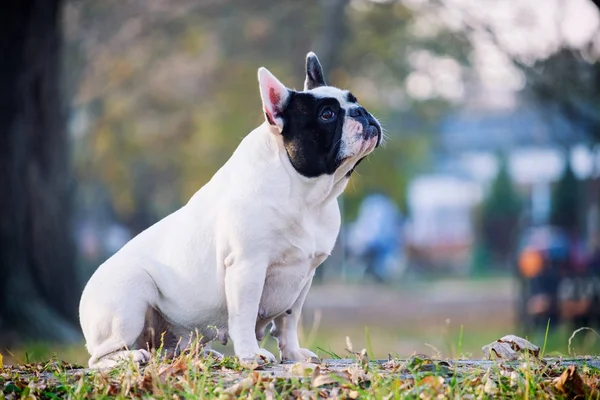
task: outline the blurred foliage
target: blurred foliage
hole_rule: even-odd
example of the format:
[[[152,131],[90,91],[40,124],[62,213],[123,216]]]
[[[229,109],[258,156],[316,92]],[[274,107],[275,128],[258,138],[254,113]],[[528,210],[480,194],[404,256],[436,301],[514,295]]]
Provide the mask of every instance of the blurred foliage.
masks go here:
[[[433,131],[438,119],[452,105],[439,99],[417,102],[411,100],[404,89],[404,81],[411,69],[408,59],[413,51],[420,49],[455,58],[463,65],[467,62],[468,42],[458,34],[419,38],[410,32],[414,12],[398,1],[382,2],[348,1],[341,16],[343,28],[337,37],[324,37],[324,3],[315,0],[270,2],[265,0],[253,1],[142,1],[90,0],[68,2],[65,13],[67,86],[73,96],[71,122],[74,139],[74,165],[79,185],[80,204],[88,209],[112,203],[114,217],[137,231],[184,204],[191,195],[202,186],[227,159],[242,138],[262,121],[256,74],[258,66],[265,65],[289,87],[300,89],[304,78],[304,58],[308,50],[319,48],[323,40],[335,41],[338,57],[329,65],[324,65],[330,84],[351,89],[363,104],[381,119],[392,140],[373,157],[361,164],[347,191],[347,215],[353,215],[365,191],[382,188],[400,204],[404,203],[406,183],[411,175],[427,166]]]
[[[579,226],[579,221],[580,211],[582,207],[581,198],[581,183],[576,177],[570,163],[567,162],[563,173],[553,189],[551,202],[550,219],[550,223],[555,226],[562,228],[572,233],[577,233]]]
[[[517,231],[523,205],[522,200],[517,190],[514,185],[509,172],[506,157],[502,156],[499,159],[499,167],[498,172],[484,201],[482,206],[481,217],[481,236],[485,248],[491,252],[495,262],[505,264],[509,261],[515,243],[514,242]]]
[[[558,144],[565,146],[579,141],[583,141],[596,146],[600,140],[600,65],[594,52],[594,45],[593,41],[579,49],[564,48],[545,59],[538,60],[531,65],[517,62],[518,66],[525,72],[527,80],[527,93],[535,100],[555,112],[560,113],[568,118],[576,129],[565,132],[555,132],[554,138]]]

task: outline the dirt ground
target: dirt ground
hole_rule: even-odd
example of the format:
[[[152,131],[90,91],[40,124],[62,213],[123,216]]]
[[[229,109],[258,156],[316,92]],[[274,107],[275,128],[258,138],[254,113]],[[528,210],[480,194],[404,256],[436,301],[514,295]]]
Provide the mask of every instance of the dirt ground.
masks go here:
[[[305,311],[321,310],[329,318],[343,319],[348,316],[356,317],[357,313],[363,318],[374,318],[379,323],[381,317],[403,323],[408,319],[429,320],[469,317],[473,319],[480,317],[488,318],[490,313],[494,313],[495,319],[504,322],[512,319],[516,298],[515,283],[512,279],[499,278],[489,281],[455,280],[447,280],[430,283],[416,283],[410,287],[401,287],[371,284],[366,285],[330,284],[314,285],[309,293],[305,306]]]

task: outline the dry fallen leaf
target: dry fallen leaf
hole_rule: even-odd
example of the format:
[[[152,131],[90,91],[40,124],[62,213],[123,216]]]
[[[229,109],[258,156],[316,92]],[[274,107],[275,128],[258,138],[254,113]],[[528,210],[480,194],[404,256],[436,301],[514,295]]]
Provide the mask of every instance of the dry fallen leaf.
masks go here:
[[[298,362],[294,364],[289,368],[289,372],[293,375],[298,376],[306,376],[316,369],[318,365],[319,364]]]
[[[525,379],[519,372],[512,370],[514,371],[511,371],[509,376],[510,382],[510,386],[513,387],[523,386],[525,383]]]
[[[258,373],[254,372],[247,377],[243,379],[229,387],[223,390],[221,397],[229,398],[231,396],[236,397],[240,395],[243,391],[252,387],[260,380],[260,376]]]
[[[324,374],[320,375],[312,380],[312,387],[315,388],[331,384],[349,383],[350,379],[347,373],[343,372],[333,372],[335,373]]]
[[[152,375],[150,368],[146,368],[143,375],[139,378],[137,382],[137,386],[138,390],[145,391],[151,391],[153,387],[153,381],[154,377]],[[83,384],[83,380],[81,380],[80,383]]]
[[[485,384],[483,389],[486,394],[493,395],[497,393],[498,391],[498,385],[490,378],[488,378]]]
[[[352,352],[353,352],[353,345],[351,341],[349,336],[346,336],[346,341],[347,351]]]
[[[430,386],[433,390],[438,390],[443,386],[444,382],[444,378],[440,376],[428,375],[423,378],[419,381],[419,385],[426,385]]]
[[[265,400],[274,400],[276,397],[276,390],[275,385],[273,381],[271,381],[267,386],[264,391],[264,394]]]
[[[390,355],[388,355],[388,359],[385,363],[381,364],[382,368],[383,368],[392,372],[395,372],[402,367],[402,364],[393,358],[390,353]]]
[[[320,367],[317,366],[313,372],[311,380],[312,382],[312,387],[315,388],[331,384],[337,384],[346,382],[350,382],[350,376],[348,372],[342,371],[337,372],[332,372],[324,374],[321,373]]]
[[[366,368],[368,365],[369,361],[368,354],[366,349],[362,349],[360,353],[357,355],[359,363],[364,367]]]
[[[577,371],[577,367],[575,365],[571,365],[562,373],[560,377],[554,379],[553,384],[556,389],[570,398],[577,398],[579,397],[584,398],[588,390],[587,386],[586,386],[581,377]]]
[[[172,364],[167,364],[169,365],[162,366],[158,373],[159,378],[164,382],[168,377],[182,373],[187,370],[187,361],[182,357],[177,358]]]
[[[358,384],[363,382],[367,382],[371,380],[369,373],[362,367],[356,364],[354,364],[346,369],[344,372],[349,376],[351,383]]]
[[[482,347],[482,349],[485,358],[490,360],[495,358],[507,360],[514,360],[518,359],[518,354],[511,348],[509,344],[498,342],[494,342],[490,344]]]
[[[482,347],[482,351],[487,359],[491,359],[496,358],[506,360],[516,360],[525,354],[529,354],[538,357],[540,351],[539,347],[524,339],[515,335],[507,335],[494,342]]]
[[[506,335],[497,341],[504,343],[508,343],[514,351],[519,352],[529,353],[535,357],[539,357],[540,348],[532,343],[523,338],[519,337],[515,335]]]
[[[492,379],[491,372],[491,368],[488,368],[488,369],[483,377],[482,381],[484,382],[483,388],[483,392],[489,395],[493,395],[497,393],[498,391],[498,386],[496,382]]]
[[[476,387],[482,384],[481,377],[475,377],[473,378],[472,378],[465,382],[470,386],[473,387]]]

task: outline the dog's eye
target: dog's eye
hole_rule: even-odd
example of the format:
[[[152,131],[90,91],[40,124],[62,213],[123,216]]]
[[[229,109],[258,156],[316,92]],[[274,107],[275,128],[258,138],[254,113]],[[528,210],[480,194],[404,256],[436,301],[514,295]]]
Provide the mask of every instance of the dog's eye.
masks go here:
[[[322,110],[320,115],[320,119],[324,121],[328,121],[332,120],[335,116],[335,113],[331,108],[327,107]]]

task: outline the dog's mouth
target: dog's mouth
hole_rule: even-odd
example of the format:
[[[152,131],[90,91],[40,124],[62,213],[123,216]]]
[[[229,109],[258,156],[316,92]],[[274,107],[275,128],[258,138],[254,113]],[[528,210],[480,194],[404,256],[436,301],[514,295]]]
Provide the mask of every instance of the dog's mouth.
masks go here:
[[[367,125],[363,132],[364,138],[366,140],[370,140],[373,138],[377,137],[377,142],[375,146],[376,147],[380,146],[382,135],[382,130],[380,125],[378,122],[371,114],[367,113],[367,118],[366,125]]]
[[[373,139],[371,138],[377,137],[377,140],[376,147],[379,146],[381,139],[381,130],[379,126],[375,124],[371,123],[369,123],[368,127],[367,127],[364,132],[365,138],[367,140]]]

